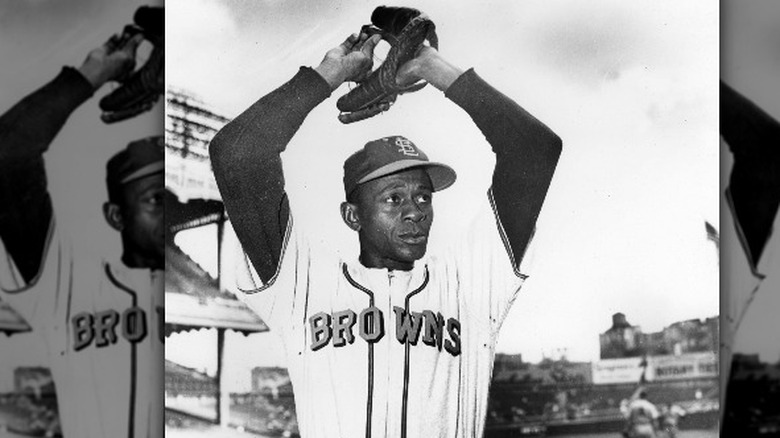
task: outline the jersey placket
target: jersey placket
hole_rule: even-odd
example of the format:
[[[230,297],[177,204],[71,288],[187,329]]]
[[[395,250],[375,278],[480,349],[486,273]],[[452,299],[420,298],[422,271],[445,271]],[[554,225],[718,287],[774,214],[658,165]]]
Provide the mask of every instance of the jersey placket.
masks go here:
[[[393,305],[391,285],[387,271],[361,268],[357,283],[352,280],[352,285],[370,297],[368,305],[372,305],[378,309],[382,316],[382,321],[374,321],[383,329],[383,335],[373,343],[369,344],[367,361],[369,378],[367,384],[367,399],[365,416],[366,426],[366,438],[379,438],[393,436],[390,424],[393,406],[390,394],[394,394],[393,387],[395,383],[392,374],[396,366],[393,351],[394,333],[391,314]],[[345,268],[345,274],[350,278],[349,274]]]
[[[369,288],[353,283],[354,287],[371,297],[370,301],[383,315],[384,334],[369,350],[367,361],[369,372],[365,420],[371,424],[366,430],[366,438],[399,437],[405,436],[404,410],[408,401],[404,400],[408,382],[405,385],[406,373],[412,372],[411,364],[407,364],[407,344],[398,340],[396,307],[407,310],[408,298],[423,289],[426,282],[422,279],[423,285],[412,291],[412,279],[416,277],[413,272],[364,269],[360,277]],[[345,267],[345,274],[350,277]]]
[[[389,299],[387,312],[389,316],[388,329],[388,353],[389,357],[388,366],[389,385],[390,391],[386,399],[388,415],[388,427],[386,437],[406,437],[406,421],[408,401],[408,373],[412,373],[412,364],[408,363],[410,359],[407,344],[399,340],[397,326],[400,322],[394,308],[402,308],[407,314],[410,310],[408,300],[415,292],[412,288],[413,271],[388,271],[388,277]]]
[[[384,334],[373,346],[373,362],[372,366],[373,378],[369,384],[373,385],[372,400],[368,400],[372,405],[372,413],[366,420],[371,422],[367,438],[378,438],[387,436],[388,418],[389,413],[387,403],[379,403],[387,400],[392,387],[390,379],[390,363],[392,356],[389,347],[392,335],[390,316],[387,309],[391,307],[391,291],[389,285],[386,281],[384,272],[377,272],[377,276],[371,278],[371,285],[374,291],[374,306],[378,308],[384,316],[382,321]]]
[[[401,423],[401,405],[403,378],[404,354],[403,345],[398,342],[396,335],[396,316],[393,308],[399,304],[407,292],[403,286],[409,279],[402,273],[397,273],[389,270],[386,277],[388,294],[384,311],[387,316],[387,340],[385,344],[387,355],[386,370],[388,391],[384,400],[387,414],[387,422],[384,437],[400,437]]]

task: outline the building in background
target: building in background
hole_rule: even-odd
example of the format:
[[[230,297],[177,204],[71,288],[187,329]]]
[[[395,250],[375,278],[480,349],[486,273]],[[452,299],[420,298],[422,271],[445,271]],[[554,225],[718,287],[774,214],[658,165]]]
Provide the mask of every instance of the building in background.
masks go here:
[[[537,364],[524,362],[521,355],[496,354],[489,401],[485,436],[489,438],[538,434],[557,435],[620,433],[626,423],[619,406],[631,397],[639,386],[647,388],[651,402],[658,404],[674,403],[689,412],[680,427],[687,429],[715,429],[718,420],[719,404],[718,370],[717,363],[718,317],[675,322],[655,333],[643,333],[640,327],[630,324],[623,313],[615,313],[612,318],[612,326],[599,336],[601,347],[601,359],[593,362],[574,362],[567,359],[565,353],[547,357]],[[746,365],[755,380],[771,373],[748,359]]]
[[[702,320],[695,319],[677,322],[665,327],[662,331],[653,333],[643,333],[640,327],[629,324],[624,313],[615,313],[613,317],[612,327],[600,335],[600,359],[612,359],[648,356],[674,355],[678,356],[682,354],[712,352],[717,354],[719,334],[718,317],[713,317]]]
[[[229,119],[217,114],[190,93],[180,90],[171,90],[166,93],[167,110],[165,121],[166,196],[165,203],[167,232],[166,237],[165,326],[166,342],[178,342],[170,335],[181,332],[216,330],[218,342],[210,348],[216,349],[217,363],[216,376],[212,377],[168,360],[165,367],[166,424],[170,427],[182,427],[194,420],[202,420],[228,426],[235,404],[225,388],[227,376],[223,372],[225,352],[225,332],[230,330],[245,334],[264,332],[269,330],[260,318],[223,286],[220,274],[222,245],[227,217],[213,175],[208,154],[208,144],[216,133]],[[194,254],[187,253],[177,245],[175,235],[181,231],[200,228],[208,225],[216,225],[217,243],[217,247],[200,249],[217,253],[215,277],[191,258]],[[246,421],[239,416],[239,423]]]
[[[612,326],[599,336],[601,351],[601,360],[593,363],[593,383],[598,384],[614,384],[636,382],[694,379],[712,379],[718,376],[717,358],[719,334],[718,325],[718,317],[711,317],[703,320],[695,319],[676,322],[655,333],[643,333],[640,327],[631,325],[623,313],[615,313],[612,318]]]
[[[273,394],[275,398],[281,393],[292,394],[292,386],[287,368],[277,367],[254,367],[251,372],[251,382],[252,392],[257,393],[266,393]]]
[[[627,357],[634,357],[642,355],[641,345],[642,341],[642,335],[641,328],[630,325],[623,313],[617,313],[613,315],[613,324],[607,331],[599,335],[600,345],[600,359],[609,359]]]
[[[229,120],[213,111],[204,103],[190,93],[183,90],[169,89],[166,94],[167,110],[165,121],[166,143],[166,184],[178,197],[183,203],[191,199],[221,200],[211,169],[208,152],[208,145],[213,137]]]
[[[180,365],[166,359],[165,364],[165,394],[169,397],[178,397],[182,396],[187,397],[211,397],[216,398],[218,393],[217,380],[204,373],[194,369]]]
[[[545,358],[539,363],[533,363],[523,362],[521,354],[513,355],[497,353],[494,361],[493,382],[548,384],[588,384],[592,383],[592,368],[590,362],[572,362],[563,357],[557,359]]]

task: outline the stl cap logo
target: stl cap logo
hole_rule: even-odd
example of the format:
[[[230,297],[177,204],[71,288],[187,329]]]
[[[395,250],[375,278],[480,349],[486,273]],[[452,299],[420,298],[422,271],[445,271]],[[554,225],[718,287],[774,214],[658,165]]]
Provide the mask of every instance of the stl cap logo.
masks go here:
[[[399,148],[398,152],[402,153],[407,156],[419,157],[419,153],[415,149],[412,143],[408,140],[404,138],[396,138],[395,143]]]

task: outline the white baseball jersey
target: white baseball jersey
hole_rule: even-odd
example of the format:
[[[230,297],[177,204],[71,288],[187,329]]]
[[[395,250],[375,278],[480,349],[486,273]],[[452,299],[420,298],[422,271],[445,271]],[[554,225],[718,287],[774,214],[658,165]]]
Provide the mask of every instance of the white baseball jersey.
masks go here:
[[[283,337],[301,434],[303,438],[338,437],[482,437],[497,336],[503,320],[527,276],[531,254],[530,244],[517,271],[514,259],[490,200],[478,207],[478,214],[466,233],[452,238],[453,243],[442,251],[431,250],[408,271],[365,268],[357,260],[343,259],[327,248],[318,247],[290,219],[277,273],[264,287],[245,255],[237,277],[243,300]]]
[[[103,261],[76,255],[71,245],[52,222],[40,272],[32,282],[26,285],[0,243],[0,299],[9,302],[46,341],[50,367],[55,385],[62,430],[65,438],[163,437],[163,376],[164,270],[129,269],[120,261]]]
[[[647,422],[659,418],[659,412],[655,405],[645,399],[638,398],[630,402],[628,406],[628,417],[634,421],[643,422]]]

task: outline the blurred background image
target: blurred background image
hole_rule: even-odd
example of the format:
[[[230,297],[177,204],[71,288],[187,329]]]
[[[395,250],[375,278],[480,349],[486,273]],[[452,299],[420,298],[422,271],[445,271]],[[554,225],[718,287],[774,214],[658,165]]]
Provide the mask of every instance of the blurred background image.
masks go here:
[[[778,227],[780,194],[780,88],[777,81],[780,76],[780,25],[771,17],[780,12],[780,4],[769,0],[721,1],[721,78],[725,85],[721,95],[721,182],[723,230],[721,273],[722,313],[729,318],[721,326],[723,339],[732,358],[723,357],[731,367],[723,383],[725,398],[723,436],[777,436],[780,432],[780,348],[776,336],[779,330],[777,316],[780,305],[780,264]]]
[[[101,87],[71,114],[44,154],[46,176],[58,230],[66,230],[67,238],[73,243],[75,264],[85,260],[99,260],[103,257],[118,257],[123,253],[120,235],[110,227],[103,215],[103,203],[107,201],[106,162],[133,140],[162,133],[163,105],[121,123],[107,124],[102,121],[98,100],[118,87],[116,81]],[[141,6],[155,6],[151,1],[79,0],[65,2],[23,0],[0,3],[0,114],[4,114],[24,98],[53,80],[65,66],[80,68],[90,52],[106,43],[113,34],[121,34],[126,25],[133,23],[134,12]],[[7,302],[5,294],[0,294],[0,436],[60,436],[63,432],[61,412],[65,403],[56,399],[64,386],[73,387],[72,382],[55,382],[49,356],[52,343],[42,331],[37,331]],[[150,56],[151,46],[145,41],[138,47],[136,64],[140,67]],[[6,288],[14,272],[3,265],[0,269],[0,283]],[[77,392],[68,392],[70,404],[86,403]],[[23,145],[3,144],[3,152]],[[118,373],[114,380],[123,382],[129,377]],[[83,390],[99,391],[83,383]],[[72,89],[63,89],[62,94],[74,94]],[[0,172],[8,174],[9,169],[0,168]],[[34,291],[54,294],[53,290]],[[10,208],[5,202],[1,208]]]

